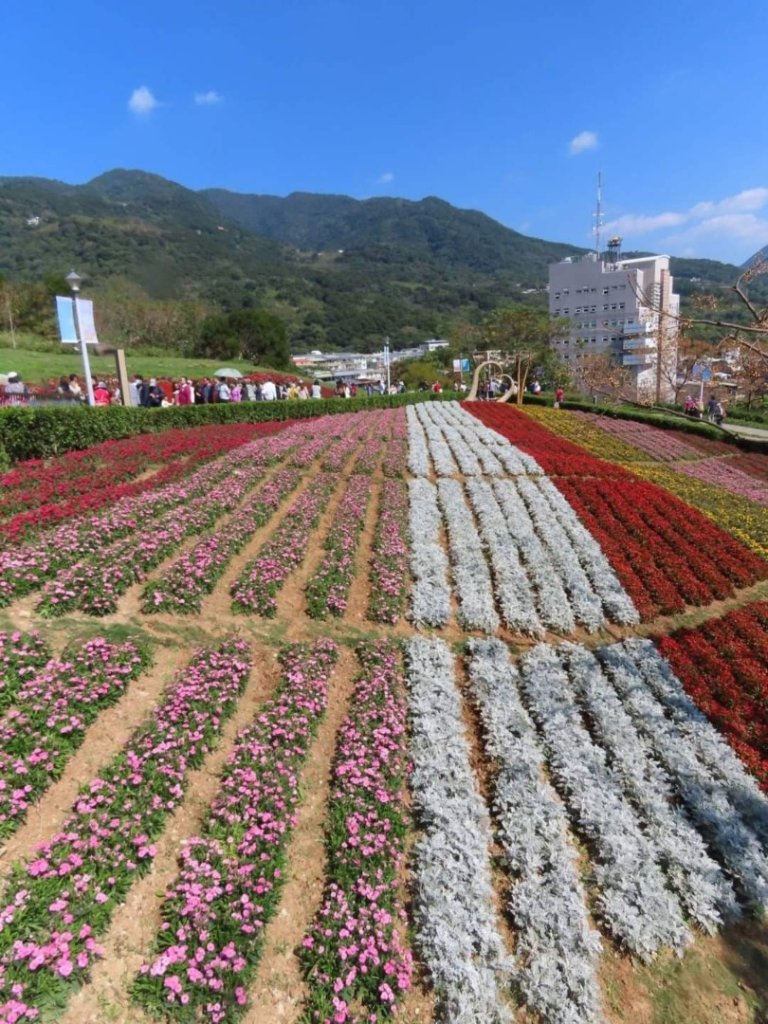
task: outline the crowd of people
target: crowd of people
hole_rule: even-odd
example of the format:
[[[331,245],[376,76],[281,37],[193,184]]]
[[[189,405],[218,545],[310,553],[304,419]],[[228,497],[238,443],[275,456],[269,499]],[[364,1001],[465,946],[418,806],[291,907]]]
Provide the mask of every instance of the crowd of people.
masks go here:
[[[402,380],[387,386],[384,382],[372,381],[361,383],[337,380],[332,387],[316,379],[312,382],[279,374],[272,379],[263,375],[239,378],[226,377],[178,378],[174,380],[133,374],[129,386],[129,405],[138,407],[153,408],[199,404],[253,401],[306,400],[334,397],[351,398],[364,394],[368,396],[403,393],[407,388]],[[6,384],[0,383],[0,405],[23,405],[40,402],[87,403],[87,389],[77,374],[62,375],[57,382],[53,381],[46,387],[29,387],[16,372],[6,374]],[[100,406],[124,403],[117,377],[94,377],[91,381],[94,404]]]

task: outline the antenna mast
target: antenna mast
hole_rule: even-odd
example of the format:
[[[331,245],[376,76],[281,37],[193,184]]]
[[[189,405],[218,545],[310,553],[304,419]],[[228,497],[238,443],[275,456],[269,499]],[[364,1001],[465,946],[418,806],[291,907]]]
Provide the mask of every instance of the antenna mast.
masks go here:
[[[594,216],[594,229],[596,252],[598,259],[600,258],[601,246],[601,233],[604,224],[602,210],[602,173],[598,171],[597,180],[597,185],[596,208]]]

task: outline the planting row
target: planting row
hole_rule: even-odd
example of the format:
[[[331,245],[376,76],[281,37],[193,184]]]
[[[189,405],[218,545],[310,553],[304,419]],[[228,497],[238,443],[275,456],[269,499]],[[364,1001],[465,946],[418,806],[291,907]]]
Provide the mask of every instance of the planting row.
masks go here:
[[[116,702],[123,694],[129,682],[145,668],[149,659],[146,651],[130,640],[118,645],[98,638],[90,640],[67,652],[62,659],[53,659],[22,681],[15,695],[15,702],[0,719],[0,839],[5,838],[21,825],[29,808],[60,775],[67,761],[83,742],[85,731],[102,709]]]
[[[711,519],[723,530],[735,537],[761,557],[768,559],[768,518],[761,504],[703,479],[696,479],[697,463],[686,464],[688,471],[682,472],[684,464],[677,464],[673,470],[668,465],[634,461],[631,472],[662,488]],[[554,434],[576,440],[602,459],[610,459],[622,462],[637,458],[639,450],[566,412],[558,413],[547,409],[531,408],[523,418],[534,418],[547,428],[547,436]],[[730,455],[727,464],[764,480],[768,471],[768,457],[760,455]],[[717,444],[688,435],[685,440],[692,445]],[[565,439],[555,444],[566,445],[585,456],[583,450]],[[609,463],[601,462],[600,474],[605,475]],[[615,474],[619,467],[607,471]]]
[[[768,791],[768,603],[760,602],[742,608],[692,629],[683,629],[657,640],[658,648],[669,661],[689,696],[726,737],[743,761],[759,780],[764,790]]]
[[[161,928],[149,962],[143,966],[132,991],[137,1002],[159,1016],[184,1021],[230,1022],[238,1018],[247,1002],[247,987],[261,956],[265,924],[274,916],[279,902],[286,848],[295,823],[300,794],[298,776],[327,703],[329,676],[337,654],[334,643],[320,640],[312,648],[298,644],[288,646],[279,655],[284,679],[275,696],[257,714],[254,723],[238,734],[217,794],[198,835],[185,841],[180,854],[180,872],[165,894]]]
[[[4,519],[3,532],[6,544],[17,541],[20,537],[78,515],[111,505],[122,497],[139,494],[188,475],[204,463],[255,438],[272,434],[288,425],[281,424],[229,424],[181,429],[105,442],[85,450],[72,452],[48,462],[39,461],[23,463],[0,477],[0,519]]]
[[[744,587],[768,576],[768,562],[754,554],[707,518],[655,485],[639,480],[636,476],[582,452],[577,457],[581,472],[557,476],[553,481],[602,549],[643,618],[682,611],[687,604],[701,605],[733,595],[734,587]],[[493,403],[471,403],[472,412],[515,443],[534,451],[548,470],[547,442],[554,441],[554,448],[565,445],[578,451],[570,442],[557,440],[550,432],[516,410]],[[616,485],[615,474],[621,474],[621,486]],[[554,463],[565,455],[556,451]]]
[[[197,652],[173,682],[151,716],[106,768],[82,789],[60,831],[26,864],[16,867],[3,893],[0,925],[0,1019],[10,1022],[35,1020],[44,1009],[49,1016],[62,1011],[73,989],[85,980],[90,964],[103,953],[97,942],[137,876],[148,870],[156,853],[155,840],[183,796],[190,770],[198,767],[217,740],[226,719],[231,715],[249,672],[249,652],[245,643],[233,635],[213,647]]]
[[[648,961],[664,946],[681,953],[691,940],[693,927],[712,933],[747,909],[762,917],[768,907],[768,801],[735,755],[685,693],[681,683],[651,641],[632,640],[591,651],[576,644],[537,645],[514,666],[505,645],[495,639],[470,641],[469,693],[481,716],[484,750],[492,766],[492,811],[503,853],[507,909],[515,929],[515,958],[506,953],[493,908],[493,892],[487,859],[491,838],[471,769],[453,654],[443,641],[418,638],[407,642],[415,811],[425,836],[416,846],[416,934],[446,1019],[508,1020],[502,989],[514,982],[526,1003],[546,1022],[595,1024],[602,1019],[597,978],[600,937],[590,925],[590,914],[622,946]],[[592,860],[588,871],[580,869],[576,840],[583,842]]]
[[[457,480],[441,479],[437,487],[423,477],[410,481],[413,590],[411,616],[415,622],[439,627],[447,623],[450,613],[450,593],[446,577],[447,559],[440,543],[442,523],[438,507],[438,499],[444,518],[460,621],[465,628],[494,632],[500,621],[493,602],[494,593],[504,622],[509,628],[534,636],[541,636],[546,628],[568,635],[580,624],[593,632],[605,624],[607,618],[626,625],[638,621],[637,611],[599,547],[553,485],[544,478],[519,476],[509,479],[496,479],[493,483],[473,477],[466,482],[467,495],[478,525],[465,501],[464,486]]]
[[[403,866],[406,823],[402,800],[406,769],[406,707],[399,651],[393,643],[379,642],[357,648],[364,670],[355,685],[348,713],[337,736],[325,833],[328,860],[326,883],[321,904],[300,952],[308,987],[306,1013],[309,1020],[341,1023],[363,1018],[372,1024],[395,1013],[399,997],[411,986],[413,959],[402,937],[406,927],[399,872]]]

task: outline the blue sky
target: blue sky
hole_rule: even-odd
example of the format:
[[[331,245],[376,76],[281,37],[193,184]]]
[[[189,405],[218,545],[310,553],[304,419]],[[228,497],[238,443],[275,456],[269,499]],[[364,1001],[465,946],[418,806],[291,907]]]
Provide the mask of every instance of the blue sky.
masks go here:
[[[480,209],[512,228],[544,238],[589,246],[597,171],[603,171],[606,230],[623,234],[626,247],[741,262],[768,241],[768,128],[762,115],[768,4],[741,0],[650,0],[644,4],[503,0],[387,0],[196,0],[133,0],[129,3],[82,0],[74,6],[27,0],[3,6],[1,76],[0,175],[37,175],[79,184],[112,167],[142,168],[195,188],[218,186],[240,191],[283,195],[296,190],[353,195],[439,196],[458,206]]]

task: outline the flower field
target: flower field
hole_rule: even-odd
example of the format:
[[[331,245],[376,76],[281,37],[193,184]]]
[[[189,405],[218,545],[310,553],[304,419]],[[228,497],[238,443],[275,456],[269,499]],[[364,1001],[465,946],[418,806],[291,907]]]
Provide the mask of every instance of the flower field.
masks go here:
[[[429,402],[264,427],[210,427],[134,439],[11,470],[0,500],[0,1024],[150,1024],[385,1024],[660,1024],[760,1024],[768,1010],[768,823],[768,537],[761,458],[636,424],[535,408],[532,414],[492,403]]]

